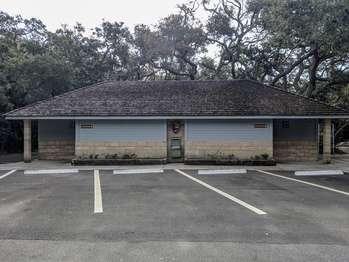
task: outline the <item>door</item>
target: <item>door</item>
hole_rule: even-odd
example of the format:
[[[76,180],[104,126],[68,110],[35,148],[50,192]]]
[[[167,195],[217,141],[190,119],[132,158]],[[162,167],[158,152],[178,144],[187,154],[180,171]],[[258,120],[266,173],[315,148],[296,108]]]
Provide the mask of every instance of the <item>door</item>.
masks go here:
[[[167,123],[167,158],[168,162],[173,162],[171,163],[179,162],[183,162],[184,160],[184,122],[180,120],[169,120]]]

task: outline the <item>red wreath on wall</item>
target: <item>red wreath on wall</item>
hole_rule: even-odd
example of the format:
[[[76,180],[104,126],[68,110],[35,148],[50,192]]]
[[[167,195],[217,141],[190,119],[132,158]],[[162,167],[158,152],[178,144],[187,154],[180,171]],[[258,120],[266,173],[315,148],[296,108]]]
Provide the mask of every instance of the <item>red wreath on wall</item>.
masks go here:
[[[175,121],[173,122],[172,123],[172,129],[173,133],[177,134],[180,130],[181,128],[181,123],[179,121]]]

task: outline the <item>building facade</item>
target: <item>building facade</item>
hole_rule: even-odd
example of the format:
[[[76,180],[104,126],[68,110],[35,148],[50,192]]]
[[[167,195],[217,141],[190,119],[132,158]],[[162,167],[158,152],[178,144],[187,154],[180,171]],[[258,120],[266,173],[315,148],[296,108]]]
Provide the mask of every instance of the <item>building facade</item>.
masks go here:
[[[322,133],[324,160],[329,161],[331,146],[331,118],[347,118],[349,113],[342,109],[336,108],[259,83],[246,80],[235,81],[167,81],[145,82],[110,82],[79,89],[23,108],[12,111],[6,114],[7,119],[24,120],[25,147],[24,151],[26,160],[31,160],[30,137],[31,121],[38,121],[38,154],[40,159],[53,160],[70,160],[74,158],[124,158],[159,159],[169,162],[184,162],[190,160],[237,159],[252,159],[256,158],[273,159],[280,162],[289,161],[313,161],[319,159],[319,138]]]

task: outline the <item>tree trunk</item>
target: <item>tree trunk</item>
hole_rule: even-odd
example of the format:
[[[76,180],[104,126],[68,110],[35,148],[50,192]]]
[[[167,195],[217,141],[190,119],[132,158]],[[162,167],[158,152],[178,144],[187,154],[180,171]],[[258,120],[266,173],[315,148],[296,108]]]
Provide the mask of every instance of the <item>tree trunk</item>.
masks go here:
[[[308,97],[312,95],[316,88],[316,75],[318,67],[320,63],[319,49],[316,49],[312,57],[312,62],[310,67],[309,78],[309,84],[307,88],[306,93],[305,95]]]

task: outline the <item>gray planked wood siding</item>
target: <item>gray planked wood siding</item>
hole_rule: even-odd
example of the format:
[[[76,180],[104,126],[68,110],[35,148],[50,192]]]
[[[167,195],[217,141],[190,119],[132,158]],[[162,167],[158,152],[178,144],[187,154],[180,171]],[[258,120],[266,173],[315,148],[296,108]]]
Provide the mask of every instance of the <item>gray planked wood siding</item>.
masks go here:
[[[220,159],[229,158],[233,156],[240,159],[246,159],[264,154],[268,154],[269,158],[273,156],[273,122],[270,120],[188,120],[186,123],[185,148],[185,159]]]
[[[99,120],[91,121],[85,120],[83,121],[76,121],[76,140],[79,141],[162,141],[166,141],[166,120]],[[81,128],[81,125],[92,125],[94,128]]]
[[[117,154],[120,158],[126,155],[135,155],[139,158],[164,159],[166,156],[166,120],[93,120],[91,121],[85,120],[76,122],[76,143],[75,147],[77,156],[90,155],[95,155],[104,156]]]
[[[258,140],[269,141],[272,143],[273,135],[273,125],[272,120],[187,120],[186,123],[186,139],[189,141],[200,141],[204,140],[213,141],[221,140],[236,141],[254,141]],[[266,128],[255,128],[255,124],[266,124]]]

